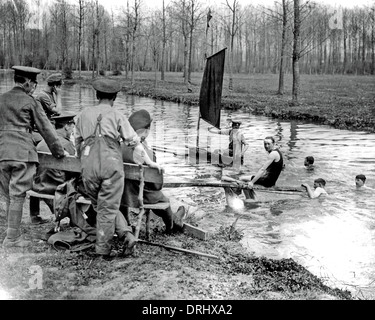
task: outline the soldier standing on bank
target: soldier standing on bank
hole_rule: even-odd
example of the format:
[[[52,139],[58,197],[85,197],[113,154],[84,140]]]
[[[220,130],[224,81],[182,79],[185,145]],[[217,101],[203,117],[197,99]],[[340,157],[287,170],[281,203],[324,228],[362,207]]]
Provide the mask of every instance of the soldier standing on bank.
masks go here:
[[[121,84],[114,80],[108,79],[96,79],[93,84],[99,104],[84,109],[77,117],[75,138],[78,157],[81,158],[82,178],[86,193],[90,199],[97,214],[96,237],[96,254],[107,258],[111,256],[111,241],[115,232],[116,218],[120,213],[119,209],[124,187],[124,174],[122,154],[120,144],[120,140],[127,145],[132,146],[141,154],[142,162],[161,171],[163,170],[158,164],[152,161],[144,150],[138,136],[125,116],[113,107],[118,93],[121,89]],[[136,243],[131,227],[127,225],[127,230],[120,237],[126,249],[125,253],[131,254]]]
[[[38,161],[38,157],[32,134],[34,124],[48,145],[54,157],[59,158],[64,157],[64,151],[54,128],[48,119],[42,107],[30,94],[35,88],[37,84],[37,76],[41,71],[37,68],[18,66],[13,66],[15,87],[0,96],[0,195],[5,199],[7,220],[8,224],[7,235],[3,242],[3,247],[26,247],[32,242],[24,240],[20,227],[23,211],[23,206],[27,193],[32,187]]]

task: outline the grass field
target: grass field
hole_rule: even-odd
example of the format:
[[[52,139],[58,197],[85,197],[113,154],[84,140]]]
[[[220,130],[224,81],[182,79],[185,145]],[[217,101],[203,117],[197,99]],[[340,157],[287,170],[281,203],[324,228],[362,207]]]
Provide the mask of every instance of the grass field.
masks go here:
[[[285,75],[285,95],[277,95],[278,83],[278,74],[257,74],[253,75],[237,74],[234,77],[234,87],[232,91],[228,91],[228,75],[224,76],[222,99],[222,107],[230,109],[249,108],[253,113],[277,118],[306,120],[316,123],[331,125],[336,128],[371,132],[375,132],[375,76],[329,75],[301,75],[300,97],[298,106],[291,104],[292,78],[290,74]],[[199,97],[202,73],[192,73],[190,92],[185,84],[181,73],[166,73],[164,82],[159,80],[155,83],[155,73],[135,72],[135,85],[131,87],[131,82],[122,75],[113,77],[122,81],[124,91],[129,93],[158,99],[197,105],[199,101]],[[84,82],[91,82],[91,73],[83,72]],[[74,73],[73,77],[77,77],[78,73]]]

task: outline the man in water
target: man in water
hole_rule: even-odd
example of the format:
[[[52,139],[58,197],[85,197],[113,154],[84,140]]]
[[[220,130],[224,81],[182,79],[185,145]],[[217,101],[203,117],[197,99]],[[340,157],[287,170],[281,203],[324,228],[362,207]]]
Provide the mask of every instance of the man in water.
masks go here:
[[[320,178],[314,180],[314,186],[313,184],[314,190],[311,189],[309,185],[305,183],[301,184],[302,187],[306,188],[309,197],[312,198],[317,198],[322,195],[327,195],[327,193],[325,189],[326,182],[324,179]]]
[[[366,180],[366,176],[362,174],[360,174],[355,177],[356,190],[373,190],[375,189],[369,187],[365,185]]]
[[[252,188],[256,184],[261,185],[265,187],[272,187],[275,185],[278,178],[283,168],[283,157],[280,150],[275,144],[275,139],[271,136],[269,136],[264,139],[264,149],[268,152],[268,156],[266,160],[262,166],[255,175],[249,176],[243,175],[240,179],[244,181],[248,181],[248,187]]]
[[[304,165],[307,170],[314,170],[314,157],[310,156],[307,156],[304,161]]]
[[[247,186],[251,189],[253,188],[255,184],[260,185],[266,187],[273,187],[275,184],[283,168],[283,157],[279,148],[275,144],[275,139],[271,136],[269,136],[264,139],[264,149],[268,152],[268,156],[265,162],[255,175],[241,175],[238,180],[247,182]],[[255,194],[253,190],[245,190],[244,188],[244,193],[247,199],[255,199]],[[229,177],[224,176],[221,180],[230,182],[234,180]],[[241,193],[241,189],[237,189],[231,188],[233,192],[237,195]]]

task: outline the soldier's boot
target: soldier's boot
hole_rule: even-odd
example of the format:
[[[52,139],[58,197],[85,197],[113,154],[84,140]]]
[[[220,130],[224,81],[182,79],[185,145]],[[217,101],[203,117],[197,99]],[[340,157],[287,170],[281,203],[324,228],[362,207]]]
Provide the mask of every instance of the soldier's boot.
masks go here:
[[[170,234],[174,232],[182,232],[183,230],[183,224],[182,219],[184,218],[185,214],[185,208],[182,206],[180,206],[175,214],[172,211],[170,207],[166,210],[165,209],[166,214],[167,215],[163,216],[163,220],[166,226],[166,234]]]
[[[40,212],[40,199],[35,197],[33,197],[31,196],[29,200],[30,202],[29,209],[30,207],[30,218],[31,224],[43,224],[49,222],[49,220],[47,219],[42,218],[39,214]]]
[[[183,224],[183,219],[185,216],[185,208],[184,206],[180,206],[177,211],[173,216],[173,227],[174,231],[181,232],[183,231],[183,227],[184,223]]]
[[[132,254],[133,254],[135,245],[136,245],[137,241],[134,235],[129,231],[125,232],[123,243],[123,248],[122,255],[124,256],[128,256]]]
[[[162,218],[164,223],[166,227],[166,229],[165,233],[167,234],[171,234],[173,229],[174,224],[173,221],[173,213],[170,207],[167,210],[163,211],[163,215]]]
[[[7,235],[3,242],[3,248],[18,247],[26,247],[32,244],[31,241],[26,241],[22,235],[21,236],[21,231],[20,227],[22,218],[22,214],[24,199],[17,199],[15,200],[11,199],[9,204],[8,217],[8,224]]]

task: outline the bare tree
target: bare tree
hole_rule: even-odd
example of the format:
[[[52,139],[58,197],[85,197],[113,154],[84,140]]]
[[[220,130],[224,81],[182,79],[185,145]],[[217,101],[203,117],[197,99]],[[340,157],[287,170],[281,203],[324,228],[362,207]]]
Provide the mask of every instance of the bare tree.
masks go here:
[[[300,15],[300,0],[294,0],[294,23],[293,32],[294,36],[293,41],[293,51],[292,64],[293,74],[292,97],[292,101],[294,104],[298,104],[298,100],[300,87],[299,60],[300,58],[300,28],[301,24]]]
[[[172,15],[180,27],[180,31],[182,35],[183,39],[183,72],[184,82],[187,86],[188,82],[188,64],[189,50],[188,46],[189,36],[189,26],[188,22],[189,18],[189,9],[188,0],[177,0],[173,2]]]
[[[375,3],[372,8],[370,10],[370,20],[369,18],[371,25],[371,74],[374,75],[375,75]]]
[[[140,0],[134,0],[133,17],[132,21],[132,25],[131,42],[132,42],[131,49],[131,84],[134,85],[134,70],[135,66],[134,65],[136,49],[136,44],[137,30],[139,26],[140,20]]]
[[[284,69],[286,54],[286,48],[287,42],[286,38],[288,23],[288,5],[289,1],[285,0],[282,0],[282,26],[281,47],[280,60],[279,77],[279,81],[278,94],[283,96],[284,92],[284,73],[285,73]]]
[[[228,30],[230,37],[230,43],[229,64],[229,90],[233,90],[233,73],[234,53],[234,38],[238,30],[238,26],[236,23],[236,17],[238,9],[239,4],[238,0],[233,0],[233,4],[230,4],[228,0],[226,0],[226,4],[229,9],[231,13],[230,28],[229,26]]]
[[[165,1],[163,0],[162,9],[162,14],[163,32],[162,44],[161,63],[161,80],[164,81],[165,79],[165,57],[166,39],[166,22],[165,11],[166,13],[165,5]]]
[[[85,0],[78,0],[78,54],[77,52],[78,63],[79,77],[81,77],[82,65],[82,58],[81,54],[83,35],[84,13],[85,13],[84,9],[85,5]]]

